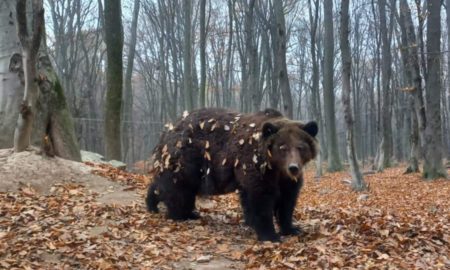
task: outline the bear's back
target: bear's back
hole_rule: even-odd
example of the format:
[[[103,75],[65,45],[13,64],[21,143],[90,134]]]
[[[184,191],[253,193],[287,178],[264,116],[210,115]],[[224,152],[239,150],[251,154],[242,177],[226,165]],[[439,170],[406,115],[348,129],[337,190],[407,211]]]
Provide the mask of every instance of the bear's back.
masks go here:
[[[270,109],[251,114],[244,114],[221,108],[205,108],[183,113],[174,125],[167,125],[168,129],[162,135],[159,143],[154,150],[153,157],[155,161],[154,166],[160,173],[167,170],[175,172],[185,168],[195,173],[199,171],[204,175],[215,178],[212,182],[221,183],[228,183],[233,176],[229,174],[238,166],[253,162],[254,154],[258,147],[262,126],[266,121],[276,118],[283,119],[282,114],[276,110]]]

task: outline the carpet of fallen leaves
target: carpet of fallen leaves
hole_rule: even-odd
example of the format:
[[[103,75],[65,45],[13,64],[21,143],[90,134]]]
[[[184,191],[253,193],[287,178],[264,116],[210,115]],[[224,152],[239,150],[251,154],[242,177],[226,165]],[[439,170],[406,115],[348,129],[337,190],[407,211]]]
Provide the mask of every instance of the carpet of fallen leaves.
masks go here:
[[[304,234],[294,237],[284,237],[282,243],[260,243],[256,241],[254,233],[242,224],[242,214],[236,194],[200,199],[199,208],[202,216],[200,220],[176,223],[163,218],[163,214],[150,214],[146,212],[143,200],[146,185],[150,181],[148,177],[119,171],[103,165],[97,167],[96,173],[122,183],[124,190],[134,190],[142,196],[142,200],[129,205],[117,204],[102,204],[96,201],[98,193],[88,190],[82,185],[70,183],[54,185],[48,195],[41,195],[29,187],[24,186],[18,193],[0,193],[0,268],[43,269],[163,269],[186,268],[177,263],[183,261],[201,264],[218,259],[227,260],[226,268],[275,269],[429,269],[450,269],[450,181],[440,180],[429,182],[422,181],[419,174],[403,175],[403,168],[389,169],[382,173],[366,175],[366,180],[370,185],[370,190],[364,193],[354,193],[343,180],[349,177],[346,173],[325,174],[318,182],[313,176],[313,172],[306,172],[306,181],[295,212],[295,217]]]

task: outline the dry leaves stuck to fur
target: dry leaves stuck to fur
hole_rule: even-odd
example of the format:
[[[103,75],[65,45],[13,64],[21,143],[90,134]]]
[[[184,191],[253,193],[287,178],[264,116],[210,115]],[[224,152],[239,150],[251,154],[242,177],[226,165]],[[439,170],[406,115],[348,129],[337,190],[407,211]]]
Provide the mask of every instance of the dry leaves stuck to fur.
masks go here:
[[[0,268],[51,269],[89,269],[172,269],[185,262],[192,264],[213,264],[217,259],[229,263],[225,268],[248,269],[338,269],[345,268],[378,269],[382,268],[403,269],[450,269],[450,201],[450,181],[441,180],[430,182],[423,181],[418,174],[404,175],[401,167],[364,177],[371,187],[366,193],[355,193],[342,180],[349,177],[347,173],[326,174],[317,182],[312,171],[306,171],[304,188],[301,193],[294,216],[303,231],[302,236],[282,237],[282,243],[260,243],[255,240],[255,234],[243,224],[241,208],[236,194],[199,199],[198,208],[202,218],[194,221],[176,222],[165,219],[162,214],[147,214],[144,204],[144,198],[150,177],[124,172],[104,165],[96,165],[95,172],[123,185],[123,189],[133,190],[141,196],[140,200],[125,205],[120,203],[103,204],[97,201],[98,194],[79,184],[70,183],[56,184],[48,195],[39,194],[31,188],[25,186],[19,192],[0,193]],[[362,194],[368,195],[363,201],[357,198]]]

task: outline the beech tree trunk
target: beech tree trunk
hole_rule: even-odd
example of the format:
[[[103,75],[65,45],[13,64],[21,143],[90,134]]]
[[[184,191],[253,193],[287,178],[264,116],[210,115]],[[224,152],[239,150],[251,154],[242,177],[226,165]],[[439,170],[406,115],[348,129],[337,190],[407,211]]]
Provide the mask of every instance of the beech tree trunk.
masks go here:
[[[108,159],[121,160],[121,127],[122,105],[123,71],[123,61],[122,57],[123,49],[123,34],[121,14],[121,0],[109,0],[104,2],[104,30],[107,55],[107,67],[106,74],[107,86],[105,110],[105,157]]]
[[[258,1],[254,0],[249,0],[249,3],[243,3],[246,5],[245,20],[245,41],[246,53],[247,59],[246,59],[248,75],[247,78],[247,83],[244,95],[244,107],[246,112],[254,111],[258,111],[260,109],[261,99],[262,98],[260,89],[257,88],[259,74],[258,53],[257,40],[256,36],[255,9]]]
[[[426,85],[426,98],[427,108],[426,113],[427,117],[426,136],[426,157],[423,170],[423,177],[426,179],[434,179],[442,177],[447,177],[447,172],[443,164],[442,156],[443,152],[441,110],[441,92],[442,88],[441,81],[441,60],[440,48],[441,31],[440,0],[428,0],[427,3],[427,41],[426,48],[427,52],[426,56],[427,62]]]
[[[207,36],[206,29],[206,0],[200,0],[200,108],[205,107],[206,101],[205,103],[206,97],[206,34]]]
[[[366,185],[360,171],[356,156],[354,144],[352,111],[350,99],[351,91],[351,83],[350,79],[351,73],[351,54],[348,35],[349,37],[349,0],[342,0],[341,5],[341,13],[340,42],[342,62],[342,101],[344,108],[344,113],[346,128],[347,152],[349,160],[352,179],[352,187],[354,190],[361,191],[366,189]]]
[[[43,18],[40,26],[38,25],[40,19],[36,20],[33,27],[41,27],[41,37],[31,45],[40,49],[35,57],[34,67],[24,68],[24,64],[30,65],[30,57],[23,57],[23,51],[21,47],[16,28],[22,27],[21,31],[25,31],[26,23],[33,14],[40,16],[37,12],[42,11],[42,1],[33,1],[36,8],[26,7],[24,1],[18,1],[19,7],[20,19],[16,20],[16,0],[0,1],[0,48],[0,131],[0,148],[12,147],[16,121],[24,116],[19,112],[21,100],[25,101],[24,76],[25,68],[35,73],[32,81],[35,93],[40,93],[33,97],[34,101],[30,103],[33,114],[33,125],[27,127],[31,133],[29,139],[22,135],[18,137],[20,144],[30,142],[35,145],[40,145],[45,137],[54,154],[60,157],[77,161],[81,161],[80,153],[74,130],[73,120],[66,103],[64,93],[46,52],[44,23]],[[27,29],[27,35],[36,31]],[[19,20],[22,25],[18,25]]]
[[[139,14],[140,4],[140,0],[135,0],[134,5],[133,16],[131,26],[131,39],[130,37],[127,65],[125,76],[124,90],[123,99],[123,120],[122,124],[123,144],[124,160],[125,162],[130,154],[132,159],[134,158],[134,147],[132,143],[133,133],[134,127],[132,122],[133,120],[133,111],[132,113],[133,104],[132,77],[134,62],[136,48],[137,34],[137,25]]]
[[[228,12],[228,31],[229,31],[228,35],[227,54],[226,61],[225,82],[223,100],[224,107],[231,107],[232,103],[232,74],[233,58],[233,18],[234,0],[227,0]]]
[[[423,150],[424,148],[424,134],[426,122],[425,114],[425,110],[423,102],[422,89],[422,79],[420,75],[420,69],[418,59],[418,54],[416,43],[416,38],[410,9],[406,0],[400,0],[400,15],[399,22],[401,33],[402,46],[401,51],[403,61],[406,85],[404,90],[410,92],[413,96],[413,102],[411,103],[413,114],[411,118],[411,132],[410,136],[411,148],[409,162],[406,173],[419,172],[419,143]]]
[[[382,71],[381,69],[382,77],[382,91],[383,95],[382,110],[382,137],[380,150],[380,154],[378,162],[377,170],[381,171],[391,166],[392,145],[391,144],[392,136],[390,98],[391,62],[390,41],[388,38],[388,30],[386,24],[386,0],[379,0],[378,2],[380,19],[380,31],[382,42],[382,57],[381,61]]]
[[[192,69],[192,56],[191,31],[192,4],[192,0],[183,0],[184,16],[184,37],[183,60],[184,70],[183,77],[186,105],[187,110],[192,110],[194,107],[194,97]]]
[[[324,4],[324,56],[323,83],[324,109],[326,129],[326,136],[328,144],[327,151],[328,149],[328,171],[333,172],[342,170],[342,165],[339,156],[336,127],[335,110],[335,101],[333,81],[334,77],[333,71],[334,69],[334,46],[333,23],[333,0],[325,0],[323,6]]]
[[[293,104],[289,81],[287,70],[286,57],[286,32],[285,17],[283,9],[283,1],[279,0],[273,2],[275,16],[276,30],[275,32],[277,44],[277,53],[275,57],[275,73],[279,81],[280,90],[283,98],[283,111],[285,115],[289,118],[293,119]]]
[[[18,36],[22,47],[22,58],[24,78],[24,94],[22,102],[20,106],[20,112],[14,135],[14,152],[22,152],[30,146],[33,123],[36,115],[36,108],[38,93],[38,88],[36,64],[44,25],[44,14],[42,1],[37,0],[33,0],[31,4],[33,28],[28,30],[28,19],[26,14],[27,10],[27,0],[18,0],[16,7]]]
[[[310,36],[311,40],[310,45],[310,49],[312,65],[312,84],[310,101],[310,105],[312,113],[308,116],[316,118],[319,124],[320,130],[324,130],[320,116],[321,114],[319,107],[319,61],[316,53],[317,37],[317,33],[319,14],[319,6],[320,2],[316,0],[309,0],[308,3],[309,16],[309,20],[311,24]],[[318,155],[316,159],[316,177],[322,177],[322,150],[319,150]],[[313,11],[312,4],[314,4],[314,9]],[[320,137],[320,142],[323,142]]]

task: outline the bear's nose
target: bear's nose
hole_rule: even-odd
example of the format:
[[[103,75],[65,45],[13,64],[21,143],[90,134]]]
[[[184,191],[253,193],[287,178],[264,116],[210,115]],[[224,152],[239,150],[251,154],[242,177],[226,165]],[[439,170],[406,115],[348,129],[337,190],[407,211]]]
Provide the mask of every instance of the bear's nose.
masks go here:
[[[297,164],[293,164],[293,163],[289,165],[288,168],[291,174],[295,176],[299,172],[299,168]]]

